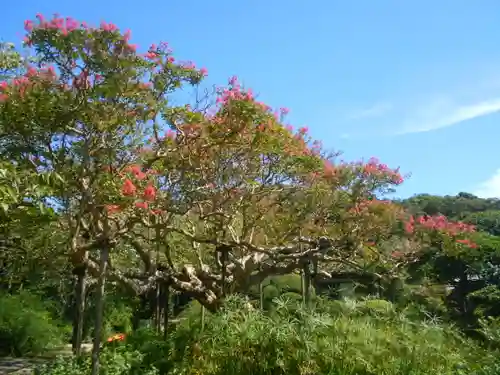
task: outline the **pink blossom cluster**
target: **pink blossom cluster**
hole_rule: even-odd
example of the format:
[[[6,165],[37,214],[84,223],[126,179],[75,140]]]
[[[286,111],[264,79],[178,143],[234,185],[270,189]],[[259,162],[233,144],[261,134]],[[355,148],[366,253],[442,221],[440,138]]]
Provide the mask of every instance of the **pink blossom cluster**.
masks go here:
[[[365,165],[361,162],[357,164],[361,167],[362,174],[366,177],[369,176],[376,176],[388,178],[393,184],[398,185],[402,184],[404,181],[404,179],[400,173],[398,168],[392,169],[385,164],[381,163],[376,157],[371,157]]]
[[[156,44],[152,44],[148,49],[148,51],[144,54],[144,58],[152,62],[157,66],[161,68],[175,62],[175,59],[172,55],[172,49],[170,49],[167,42],[161,42],[158,47]],[[197,68],[195,64],[191,60],[186,62],[179,62],[179,67],[188,70],[196,70]],[[204,77],[208,75],[208,70],[203,67],[199,69],[199,73]]]
[[[449,221],[444,215],[431,216],[425,215],[418,217],[410,216],[409,220],[405,224],[405,230],[407,234],[413,234],[416,228],[419,227],[424,229],[442,232],[454,237],[463,234],[472,233],[476,230],[474,225],[458,222]],[[476,244],[467,239],[459,239],[455,242],[474,248],[478,246]]]
[[[231,100],[245,100],[250,101],[254,100],[254,96],[251,89],[243,90],[236,76],[232,76],[229,81],[229,87],[222,89],[218,91],[218,95],[216,101],[217,104],[224,105],[228,104]]]
[[[375,198],[373,199],[365,199],[360,202],[356,203],[355,205],[350,211],[358,214],[366,211],[373,207],[387,206],[391,206],[392,202],[388,200],[380,200]]]
[[[121,193],[124,197],[135,198],[134,206],[139,209],[144,210],[150,209],[150,204],[155,202],[157,195],[157,190],[153,183],[152,179],[150,177],[157,174],[157,172],[153,170],[144,171],[142,167],[138,165],[131,165],[124,169],[124,170],[120,175],[123,179],[123,183],[121,189]],[[108,214],[114,214],[122,211],[123,207],[122,205],[110,204],[105,206]],[[149,212],[154,215],[158,215],[162,213],[162,210],[158,209],[151,209]],[[139,188],[138,186],[143,180],[147,180],[144,188]]]
[[[453,222],[448,220],[444,215],[440,215],[432,216],[425,215],[416,218],[412,215],[407,223],[409,231],[410,233],[414,228],[416,224],[422,227],[435,230],[444,231],[453,235],[456,235],[460,233],[471,233],[475,231],[475,226],[461,222]]]
[[[35,16],[37,21],[27,20],[24,23],[24,28],[28,33],[23,41],[30,47],[33,43],[33,37],[32,33],[36,30],[53,30],[59,33],[60,36],[68,36],[73,32],[79,30],[91,31],[96,30],[112,33],[120,31],[115,24],[102,21],[99,28],[94,28],[90,27],[84,22],[80,22],[70,17],[63,18],[56,14],[53,15],[52,19],[48,19],[40,13]],[[128,43],[131,37],[131,32],[128,30],[123,33],[123,40],[125,43],[125,48],[130,51],[136,51],[137,47],[138,46]]]
[[[53,81],[57,76],[53,67],[52,66],[41,68],[43,69],[37,69],[33,66],[29,66],[24,76],[17,77],[10,81],[0,81],[0,102],[6,101],[9,97],[9,91],[17,93],[20,97],[24,97],[28,89],[38,82],[45,81]]]
[[[34,28],[49,29],[53,29],[61,31],[62,34],[67,35],[68,33],[81,27],[87,28],[86,24],[80,23],[72,18],[71,17],[63,18],[56,14],[54,16],[51,20],[47,20],[42,14],[37,14],[36,17],[38,20],[38,24],[31,20],[27,20],[24,22],[25,30],[30,33]]]

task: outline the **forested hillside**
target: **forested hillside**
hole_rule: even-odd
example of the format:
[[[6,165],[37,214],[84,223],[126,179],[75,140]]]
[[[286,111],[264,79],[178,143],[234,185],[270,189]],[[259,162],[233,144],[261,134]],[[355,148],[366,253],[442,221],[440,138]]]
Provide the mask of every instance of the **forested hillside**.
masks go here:
[[[415,214],[420,214],[434,215],[441,214],[453,220],[460,220],[477,226],[477,229],[495,235],[500,235],[500,199],[496,198],[490,198],[486,199],[477,197],[471,194],[462,192],[455,196],[436,196],[425,194],[419,194],[399,202]]]

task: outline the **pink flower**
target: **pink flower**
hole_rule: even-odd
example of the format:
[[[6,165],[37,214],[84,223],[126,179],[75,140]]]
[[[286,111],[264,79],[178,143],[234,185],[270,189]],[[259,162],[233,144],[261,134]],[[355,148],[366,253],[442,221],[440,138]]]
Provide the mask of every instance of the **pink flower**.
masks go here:
[[[119,205],[109,205],[105,206],[106,211],[110,214],[118,212],[122,209],[121,208]]]
[[[413,234],[414,232],[414,227],[413,223],[409,222],[405,224],[405,232],[408,234]]]
[[[229,85],[237,85],[238,81],[238,80],[237,76],[232,76],[229,80]]]
[[[115,25],[111,23],[109,23],[109,24],[104,21],[102,21],[100,25],[100,28],[105,31],[112,32],[118,29],[119,28]]]
[[[122,187],[122,194],[126,196],[129,196],[134,195],[137,189],[136,188],[132,181],[128,179],[126,179]]]
[[[26,31],[31,32],[33,29],[34,25],[33,21],[29,20],[26,20],[24,23],[24,27]]]
[[[148,203],[146,202],[136,202],[135,205],[138,208],[143,209],[147,209],[148,207]]]
[[[282,115],[287,115],[289,113],[289,109],[284,107],[280,108],[280,111]]]
[[[203,76],[207,76],[208,74],[208,70],[206,68],[202,67],[200,70],[200,72],[202,75]]]
[[[146,201],[153,201],[156,197],[156,190],[154,186],[150,185],[149,185],[145,188],[143,196]]]
[[[130,30],[126,30],[123,36],[125,41],[128,42],[130,40],[131,36],[131,32]]]
[[[147,177],[145,173],[142,170],[140,166],[136,165],[132,165],[132,166],[126,168],[125,172],[130,172],[134,175],[136,179],[141,180],[145,179]]]
[[[32,77],[36,76],[38,72],[37,71],[34,67],[30,66],[31,67],[28,67],[27,71],[26,76],[31,77]]]
[[[79,26],[78,22],[73,19],[69,17],[67,17],[66,20],[66,28],[68,31],[72,31],[78,28]]]
[[[135,52],[137,49],[137,45],[135,44],[128,44],[127,47],[129,50]]]

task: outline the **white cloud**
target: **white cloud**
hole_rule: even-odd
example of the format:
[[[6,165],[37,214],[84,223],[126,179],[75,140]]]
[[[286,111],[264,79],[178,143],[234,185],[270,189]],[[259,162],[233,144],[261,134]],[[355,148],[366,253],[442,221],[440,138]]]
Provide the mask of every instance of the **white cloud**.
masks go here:
[[[493,176],[484,182],[480,184],[474,193],[476,196],[484,198],[500,198],[500,169],[498,169]]]
[[[357,110],[348,115],[347,118],[350,120],[358,120],[368,118],[380,117],[393,109],[393,104],[386,102],[381,102],[373,105],[373,106],[363,109]]]
[[[498,112],[500,111],[500,97],[488,100],[482,101],[471,104],[466,104],[458,105],[454,104],[448,100],[441,100],[431,103],[427,106],[423,107],[411,116],[409,116],[409,120],[403,122],[403,129],[396,134],[402,134],[426,132],[452,126],[463,122]]]

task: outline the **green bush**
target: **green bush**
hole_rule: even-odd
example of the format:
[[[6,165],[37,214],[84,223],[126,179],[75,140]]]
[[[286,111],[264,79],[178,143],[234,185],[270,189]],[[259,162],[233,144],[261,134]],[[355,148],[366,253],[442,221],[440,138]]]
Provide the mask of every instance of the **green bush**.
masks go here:
[[[332,308],[337,313],[308,312],[297,308],[291,315],[287,308],[288,303],[277,301],[276,314],[268,315],[256,309],[247,309],[243,301],[231,299],[227,308],[207,319],[204,332],[195,335],[186,325],[173,334],[195,338],[190,351],[184,351],[184,357],[176,359],[176,374],[183,374],[274,374],[339,374],[343,375],[366,374],[412,374],[416,375],[487,374],[493,363],[492,357],[473,343],[463,338],[451,327],[443,326],[431,321],[413,322],[379,301],[345,302],[346,307],[341,311],[337,302]],[[344,313],[347,311],[357,312],[353,314]]]
[[[106,344],[103,350],[101,365],[103,374],[116,375],[138,375],[165,374],[188,375],[198,374],[209,375],[304,375],[308,374],[323,375],[499,375],[500,363],[498,353],[480,348],[476,343],[462,337],[455,328],[430,321],[411,320],[388,302],[368,299],[363,301],[348,300],[330,302],[318,299],[314,309],[303,309],[300,304],[287,299],[276,301],[276,309],[272,315],[251,306],[246,299],[232,296],[228,298],[221,312],[206,315],[204,331],[200,331],[199,306],[196,302],[192,306],[192,314],[187,313],[186,320],[170,333],[166,342],[153,331],[145,329],[137,331],[128,336],[125,342]],[[79,362],[59,360],[41,369],[40,375],[72,375],[89,373],[90,359],[85,358]]]
[[[283,298],[295,301],[303,301],[302,290],[302,277],[298,274],[286,274],[288,275],[272,276],[264,280],[262,284],[262,297],[264,310],[272,312],[276,307],[274,301],[278,298]],[[250,295],[255,301],[260,300],[259,290],[257,286],[251,287]],[[314,301],[316,297],[314,288],[311,288],[311,300]]]
[[[101,339],[103,340],[117,333],[130,333],[132,330],[132,322],[133,310],[130,306],[130,300],[111,289],[105,296],[104,307],[103,325]],[[84,329],[84,337],[89,338],[93,336],[93,332],[95,321],[96,309],[95,293],[90,293],[87,303],[85,314]]]
[[[395,308],[393,304],[385,300],[375,299],[367,299],[359,303],[360,309],[363,313],[372,314],[383,316],[390,316],[395,312]]]
[[[158,370],[153,367],[143,367],[144,354],[136,350],[132,350],[128,347],[123,345],[106,346],[102,351],[100,360],[101,374],[110,375],[158,375]],[[91,370],[91,362],[90,357],[84,357],[78,360],[60,357],[52,362],[41,366],[36,369],[36,375],[77,375],[90,374]]]
[[[0,294],[0,354],[20,356],[28,354],[38,354],[52,347],[60,345],[68,332],[69,328],[64,326],[53,318],[49,311],[49,307],[44,304],[39,297],[28,292],[23,292],[16,295],[4,294]]]

